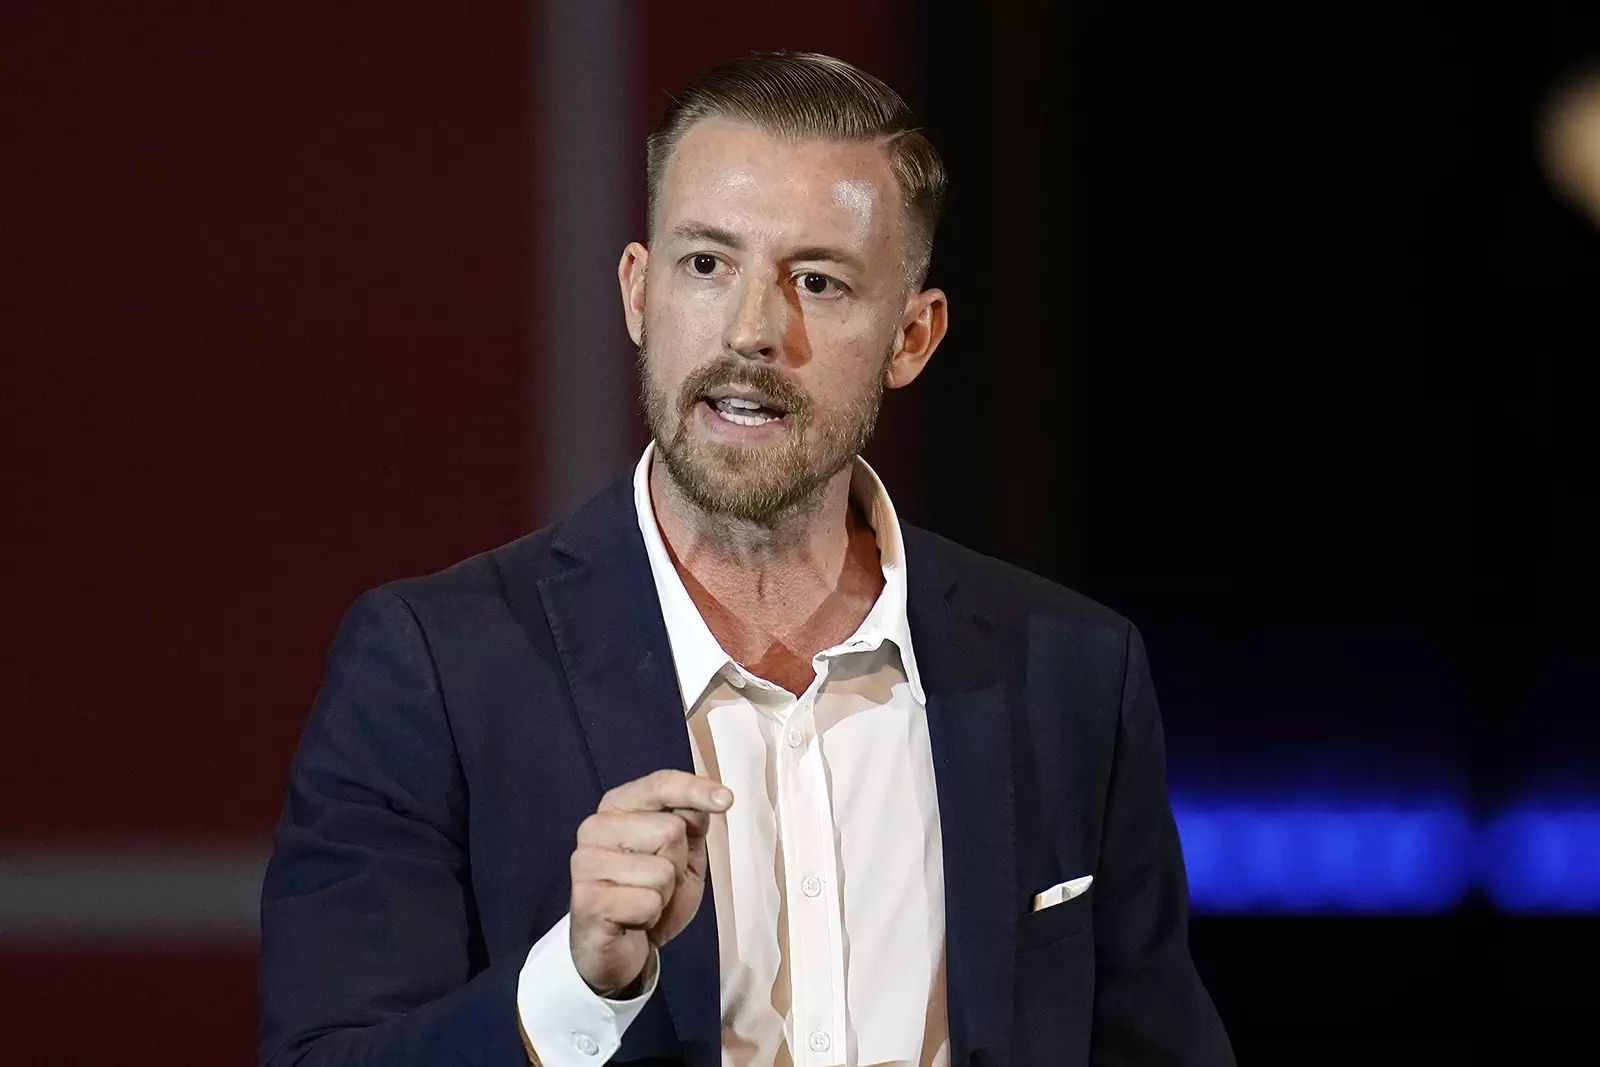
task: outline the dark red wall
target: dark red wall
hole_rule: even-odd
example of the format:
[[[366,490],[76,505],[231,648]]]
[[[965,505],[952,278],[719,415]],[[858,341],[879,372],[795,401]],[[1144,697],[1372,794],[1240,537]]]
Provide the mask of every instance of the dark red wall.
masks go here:
[[[527,22],[523,3],[227,5],[191,3],[9,5],[0,34],[0,319],[3,323],[6,547],[0,569],[7,623],[5,803],[0,804],[0,848],[114,848],[132,840],[266,840],[280,802],[287,761],[320,677],[322,656],[343,608],[365,586],[434,568],[517,535],[534,499],[527,456],[529,208]],[[0,949],[0,1059],[7,1063],[246,1063],[253,1047],[253,946],[153,951]]]
[[[527,235],[523,22],[519,4],[476,4],[435,20],[406,5],[320,5],[293,16],[274,6],[106,5],[92,17],[50,4],[7,32],[6,154],[8,387],[14,411],[6,585],[12,620],[25,626],[27,652],[7,685],[30,758],[14,768],[15,804],[0,806],[0,836],[67,833],[264,834],[274,815],[290,745],[319,675],[321,653],[343,607],[363,586],[446,562],[516,534],[530,495],[524,461]]]

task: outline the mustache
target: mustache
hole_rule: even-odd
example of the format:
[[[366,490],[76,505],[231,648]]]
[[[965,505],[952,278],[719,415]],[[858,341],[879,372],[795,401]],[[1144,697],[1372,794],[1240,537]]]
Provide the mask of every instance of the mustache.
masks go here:
[[[678,400],[680,413],[686,413],[710,391],[723,386],[743,386],[760,392],[797,420],[804,417],[810,407],[810,400],[806,393],[779,372],[764,364],[725,358],[698,368],[687,377],[681,387]]]

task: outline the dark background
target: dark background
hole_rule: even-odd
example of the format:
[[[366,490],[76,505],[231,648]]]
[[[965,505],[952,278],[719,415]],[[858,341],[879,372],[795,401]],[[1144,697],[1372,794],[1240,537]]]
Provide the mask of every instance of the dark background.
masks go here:
[[[1536,159],[1536,115],[1557,80],[1600,56],[1594,27],[1556,23],[1539,32],[1457,33],[1413,29],[1171,32],[1048,16],[1034,9],[924,24],[925,49],[941,59],[919,82],[921,113],[943,135],[957,190],[935,254],[935,281],[955,294],[952,336],[925,380],[923,420],[951,431],[926,436],[914,519],[1075,587],[1129,615],[1146,635],[1164,705],[1173,788],[1271,798],[1299,791],[1398,798],[1451,793],[1481,815],[1526,795],[1593,798],[1600,764],[1596,677],[1592,406],[1600,284],[1600,233],[1548,192]],[[1594,917],[1501,917],[1475,896],[1448,914],[1424,917],[1196,917],[1193,947],[1244,1063],[1492,1061],[1553,1054],[1589,1025],[1600,924]]]
[[[1487,26],[1351,19],[1313,30],[1244,17],[1108,19],[1041,4],[882,3],[685,17],[674,4],[632,4],[633,112],[595,117],[643,133],[667,89],[715,59],[765,47],[821,48],[858,62],[902,87],[944,151],[955,182],[930,281],[951,293],[953,331],[925,378],[889,401],[873,457],[907,519],[1071,585],[1131,617],[1146,635],[1165,709],[1174,789],[1278,796],[1311,787],[1401,797],[1450,794],[1483,815],[1530,794],[1594,800],[1597,761],[1591,424],[1600,232],[1549,193],[1535,156],[1536,115],[1559,79],[1600,58],[1600,27],[1553,11]],[[542,9],[513,3],[257,6],[188,3],[40,5],[8,12],[0,36],[0,105],[7,512],[8,724],[0,850],[263,842],[336,619],[361,588],[440,567],[549,519],[526,443],[552,352],[541,349],[539,116],[530,90]],[[1196,916],[1194,953],[1245,1063],[1521,1062],[1555,1052],[1589,1020],[1600,929],[1596,916],[1506,916],[1478,898],[1433,916]],[[0,1054],[7,1062],[248,1063],[253,1036],[253,956],[249,943],[102,944],[0,944]]]

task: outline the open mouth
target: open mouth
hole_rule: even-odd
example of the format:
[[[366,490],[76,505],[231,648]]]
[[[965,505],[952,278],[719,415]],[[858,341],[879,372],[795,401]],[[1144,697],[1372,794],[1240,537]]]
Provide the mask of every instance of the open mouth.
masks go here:
[[[728,395],[717,397],[707,397],[703,400],[718,417],[739,426],[754,427],[780,421],[786,417],[788,412],[777,407],[771,402],[761,398]]]

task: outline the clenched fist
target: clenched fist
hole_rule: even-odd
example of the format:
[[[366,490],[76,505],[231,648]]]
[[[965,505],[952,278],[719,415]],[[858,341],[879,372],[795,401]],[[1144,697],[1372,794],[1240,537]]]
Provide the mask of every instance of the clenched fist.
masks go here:
[[[703,895],[707,873],[706,835],[711,814],[725,812],[734,800],[730,791],[713,780],[674,770],[662,770],[607,791],[596,812],[581,823],[571,861],[571,953],[578,972],[595,992],[609,996],[625,989],[642,974],[653,946],[660,947],[681,932],[697,911]]]

